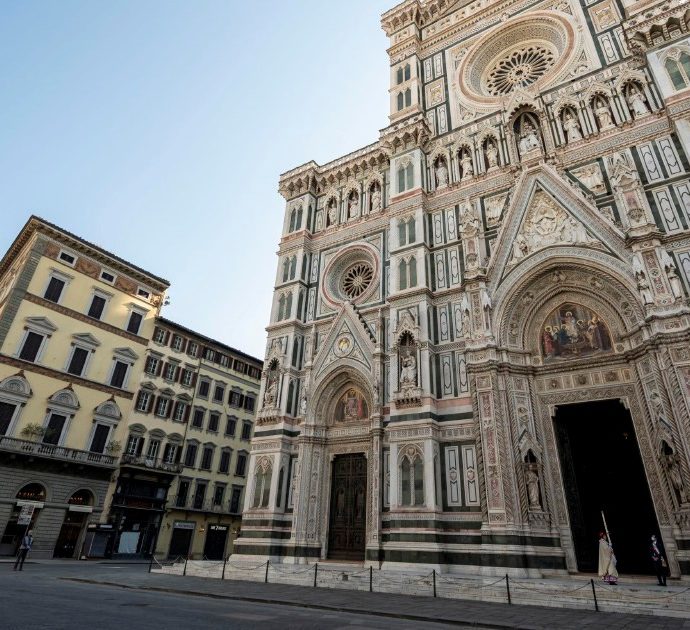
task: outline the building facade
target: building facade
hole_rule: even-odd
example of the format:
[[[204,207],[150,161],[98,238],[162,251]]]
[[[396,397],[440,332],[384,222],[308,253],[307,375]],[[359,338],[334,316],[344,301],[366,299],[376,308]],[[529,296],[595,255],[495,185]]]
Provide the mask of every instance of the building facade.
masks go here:
[[[37,217],[31,217],[0,263],[0,503],[0,555],[13,555],[27,526],[34,530],[35,543],[33,553],[37,557],[76,557],[83,545],[88,525],[103,520],[108,488],[115,475],[134,393],[142,372],[146,348],[168,283],[163,280]],[[28,524],[23,523],[22,512],[31,519]]]
[[[684,3],[598,0],[493,1],[405,0],[381,18],[390,43],[390,123],[375,143],[321,166],[311,161],[280,176],[280,190],[286,204],[257,425],[252,446],[242,534],[234,549],[245,557],[297,563],[329,558],[397,566],[421,566],[489,573],[545,574],[596,570],[597,535],[607,521],[622,573],[650,573],[645,555],[650,533],[661,534],[673,576],[690,574],[690,311],[687,304],[690,281],[690,46]]]
[[[123,463],[138,451],[144,466],[163,450],[162,467],[176,467],[156,548],[158,556],[224,559],[231,551],[233,541],[240,529],[250,443],[253,431],[262,367],[260,360],[160,317],[147,356],[146,366]]]

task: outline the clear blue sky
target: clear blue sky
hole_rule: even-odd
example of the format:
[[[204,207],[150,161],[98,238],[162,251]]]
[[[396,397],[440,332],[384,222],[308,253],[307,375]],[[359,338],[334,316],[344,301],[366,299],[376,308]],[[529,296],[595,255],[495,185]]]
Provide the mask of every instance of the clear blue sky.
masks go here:
[[[379,24],[380,14],[395,5],[395,0],[319,0],[221,1],[135,0],[104,2],[67,0],[6,0],[0,4],[0,249],[4,252],[31,213],[35,213],[171,281],[171,304],[162,311],[166,317],[262,358],[285,204],[277,192],[279,174],[312,158],[321,164],[376,140],[388,117],[388,75],[387,40]]]

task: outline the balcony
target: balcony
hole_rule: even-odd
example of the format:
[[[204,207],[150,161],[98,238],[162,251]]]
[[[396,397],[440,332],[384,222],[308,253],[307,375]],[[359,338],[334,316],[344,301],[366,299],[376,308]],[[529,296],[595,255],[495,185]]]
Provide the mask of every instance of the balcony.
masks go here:
[[[121,461],[122,466],[128,465],[171,474],[175,475],[181,473],[183,466],[181,463],[171,462],[158,458],[152,458],[141,455],[137,455],[123,454]]]
[[[168,509],[175,509],[189,511],[196,511],[209,513],[233,515],[240,516],[240,511],[230,511],[229,506],[229,500],[226,499],[223,504],[215,504],[211,499],[203,500],[198,497],[187,497],[182,495],[172,496],[168,504]]]
[[[53,460],[106,468],[115,468],[117,464],[117,457],[113,455],[98,453],[39,442],[24,440],[6,436],[0,436],[0,451],[22,454],[28,456],[39,457]]]

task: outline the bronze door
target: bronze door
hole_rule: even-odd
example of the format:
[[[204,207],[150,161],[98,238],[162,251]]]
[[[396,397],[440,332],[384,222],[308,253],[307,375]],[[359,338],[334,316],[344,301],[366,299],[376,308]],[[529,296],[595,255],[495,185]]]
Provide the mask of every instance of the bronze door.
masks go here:
[[[332,559],[355,560],[365,560],[366,514],[367,460],[363,454],[337,455],[333,463],[331,493],[328,558]]]

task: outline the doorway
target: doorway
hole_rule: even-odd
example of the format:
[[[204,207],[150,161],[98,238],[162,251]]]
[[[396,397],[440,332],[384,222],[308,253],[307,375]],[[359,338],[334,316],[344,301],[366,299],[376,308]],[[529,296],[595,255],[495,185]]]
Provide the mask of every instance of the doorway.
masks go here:
[[[204,557],[208,560],[224,560],[225,556],[225,552],[228,530],[228,526],[224,525],[210,525],[209,524],[204,547]]]
[[[566,498],[568,506],[572,534],[579,572],[594,572],[598,571],[598,533],[604,530],[602,510],[606,519],[617,560],[619,573],[636,574],[650,574],[652,570],[648,556],[649,536],[660,532],[630,413],[618,399],[558,406],[554,422]]]
[[[332,477],[329,528],[328,559],[334,559],[356,561],[363,561],[365,557],[366,515],[367,461],[363,453],[336,456],[332,465]]]
[[[73,558],[86,518],[86,514],[82,512],[76,512],[68,511],[63,522],[60,532],[55,545],[53,557],[58,558]]]
[[[175,522],[169,548],[169,558],[188,557],[190,551],[191,543],[195,528],[195,524],[190,522]]]

